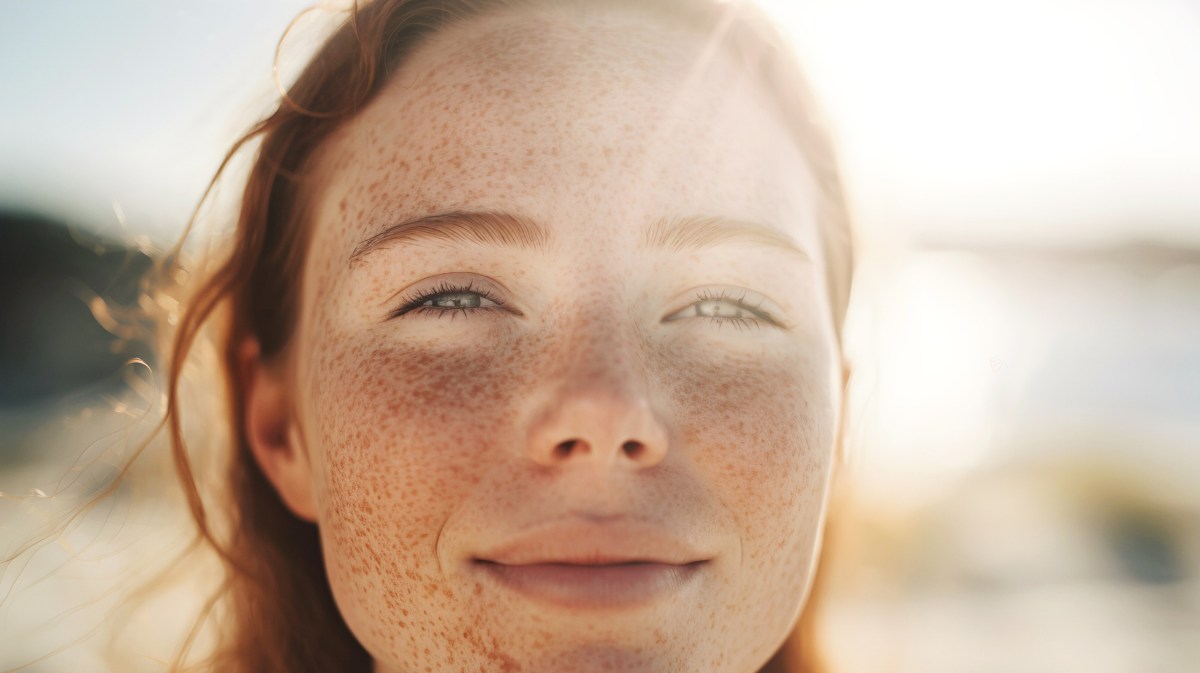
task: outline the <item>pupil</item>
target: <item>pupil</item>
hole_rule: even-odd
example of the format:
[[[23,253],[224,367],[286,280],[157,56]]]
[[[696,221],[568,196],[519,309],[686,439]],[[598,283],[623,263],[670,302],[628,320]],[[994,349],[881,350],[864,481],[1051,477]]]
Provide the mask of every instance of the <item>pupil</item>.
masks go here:
[[[718,301],[707,301],[697,305],[697,312],[703,315],[714,316],[721,316],[728,315],[729,311],[722,308],[724,302]]]
[[[695,305],[694,312],[696,316],[742,318],[746,318],[750,316],[750,312],[735,304],[726,300],[709,300],[700,302]]]
[[[433,306],[441,308],[472,308],[479,307],[481,303],[480,295],[473,293],[458,293],[443,295],[433,300]]]

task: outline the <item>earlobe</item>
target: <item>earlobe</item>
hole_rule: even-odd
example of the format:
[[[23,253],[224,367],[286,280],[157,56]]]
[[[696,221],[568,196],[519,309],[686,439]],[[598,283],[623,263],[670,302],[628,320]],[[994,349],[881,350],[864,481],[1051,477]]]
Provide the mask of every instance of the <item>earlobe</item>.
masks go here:
[[[257,463],[288,509],[301,519],[311,522],[317,521],[310,459],[297,428],[289,386],[279,368],[263,362],[257,340],[248,337],[239,350],[239,378],[243,391],[243,416],[246,439]]]

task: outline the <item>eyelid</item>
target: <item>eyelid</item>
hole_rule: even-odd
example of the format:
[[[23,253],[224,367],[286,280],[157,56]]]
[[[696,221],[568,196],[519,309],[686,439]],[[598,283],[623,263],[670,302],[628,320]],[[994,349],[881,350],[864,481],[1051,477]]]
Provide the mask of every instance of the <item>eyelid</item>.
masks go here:
[[[792,325],[778,305],[762,293],[739,286],[723,285],[713,286],[709,285],[691,288],[683,293],[687,298],[686,302],[668,313],[664,321],[669,321],[675,316],[704,301],[723,301],[740,306],[753,313],[761,314],[765,316],[757,319],[771,326],[786,330],[792,329]]]
[[[510,299],[512,295],[508,288],[498,281],[485,275],[471,272],[450,272],[423,278],[396,291],[380,303],[381,309],[385,311],[385,319],[391,319],[408,298],[428,294],[438,294],[440,287],[464,288],[461,290],[480,294],[518,316],[524,316],[523,312],[512,306]]]

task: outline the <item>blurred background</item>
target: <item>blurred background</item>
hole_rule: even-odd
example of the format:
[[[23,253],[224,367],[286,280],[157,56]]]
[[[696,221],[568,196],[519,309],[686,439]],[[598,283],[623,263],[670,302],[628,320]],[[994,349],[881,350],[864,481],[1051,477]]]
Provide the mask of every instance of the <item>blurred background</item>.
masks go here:
[[[862,247],[847,336],[854,371],[850,458],[819,581],[819,637],[832,668],[841,673],[1200,672],[1200,3],[1196,0],[807,0],[762,2],[796,40],[838,141]],[[137,278],[178,234],[228,146],[277,96],[271,67],[277,39],[308,2],[280,0],[151,3],[18,0],[4,5],[0,28],[0,550],[0,671],[104,671],[116,582],[135,563],[151,566],[180,540],[178,522],[166,514],[175,476],[153,455],[104,504],[68,526],[54,528],[69,505],[109,485],[161,408],[147,331],[128,328],[114,313],[138,305]],[[146,670],[160,670],[195,598],[185,591],[139,635]],[[284,43],[285,63],[301,62],[308,46],[302,33]]]

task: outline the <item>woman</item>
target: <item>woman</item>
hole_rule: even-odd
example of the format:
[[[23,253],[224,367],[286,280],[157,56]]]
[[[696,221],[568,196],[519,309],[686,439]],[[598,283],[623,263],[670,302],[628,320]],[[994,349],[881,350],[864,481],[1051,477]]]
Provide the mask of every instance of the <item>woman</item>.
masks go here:
[[[833,160],[784,44],[745,6],[701,0],[518,2],[380,0],[357,8],[314,57],[275,112],[242,140],[262,139],[245,191],[231,252],[194,295],[176,333],[168,410],[176,458],[201,531],[229,568],[221,596],[229,614],[214,671],[801,671],[798,621],[812,580],[841,433],[846,369],[839,341],[851,275],[849,233]],[[181,428],[188,411],[177,396],[184,361],[202,326],[219,318],[234,441],[226,507],[205,506],[192,478]]]

